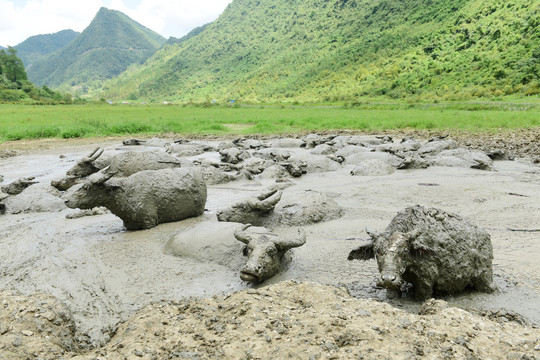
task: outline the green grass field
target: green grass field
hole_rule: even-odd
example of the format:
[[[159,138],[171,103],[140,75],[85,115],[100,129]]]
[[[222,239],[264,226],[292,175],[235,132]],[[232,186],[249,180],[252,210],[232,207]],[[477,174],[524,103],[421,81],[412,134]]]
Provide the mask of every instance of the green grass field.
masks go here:
[[[449,129],[486,132],[510,129],[540,127],[540,106],[536,104],[504,103],[484,103],[421,104],[357,104],[353,106],[243,106],[237,107],[217,106],[139,105],[109,105],[97,104],[44,106],[0,105],[0,141],[45,138],[71,138],[100,136],[174,133],[187,134],[278,134],[311,131],[351,129],[370,131],[407,128],[440,130]]]

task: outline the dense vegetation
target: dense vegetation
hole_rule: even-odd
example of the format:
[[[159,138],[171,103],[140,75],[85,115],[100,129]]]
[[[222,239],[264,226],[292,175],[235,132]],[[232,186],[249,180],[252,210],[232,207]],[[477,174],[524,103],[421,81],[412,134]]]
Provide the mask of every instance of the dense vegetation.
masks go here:
[[[23,64],[21,60],[17,55],[17,50],[10,47],[6,50],[0,50],[0,103],[15,103],[38,104],[67,103],[71,103],[71,95],[64,95],[50,89],[46,86],[40,87],[36,87],[27,79],[27,75]]]
[[[65,46],[79,35],[79,33],[72,30],[65,30],[52,34],[36,35],[29,38],[14,47],[18,52],[18,56],[23,62],[26,68],[31,68],[33,64],[45,55],[52,53],[64,47]]]
[[[377,0],[234,0],[219,18],[190,39],[164,47],[142,66],[131,68],[117,79],[107,83],[104,94],[112,98],[134,98],[191,101],[238,99],[249,101],[301,101],[354,100],[360,97],[382,96],[392,98],[453,99],[514,94],[535,95],[540,92],[540,3],[534,0]]]
[[[28,69],[28,77],[37,84],[43,84],[65,90],[71,90],[78,95],[84,94],[89,86],[99,88],[103,80],[117,76],[129,66],[135,63],[141,63],[155,52],[166,41],[163,37],[139,24],[120,12],[101,8],[89,26],[77,37],[66,46],[37,62]]]
[[[507,129],[540,127],[540,107],[536,105],[518,105],[509,103],[404,105],[367,104],[354,107],[308,106],[269,107],[251,106],[158,106],[110,105],[104,103],[66,106],[34,106],[0,105],[0,141],[52,137],[71,138],[95,136],[175,133],[186,134],[272,134],[342,129],[372,131],[403,128],[426,129],[453,129],[479,132],[492,131],[500,132]]]

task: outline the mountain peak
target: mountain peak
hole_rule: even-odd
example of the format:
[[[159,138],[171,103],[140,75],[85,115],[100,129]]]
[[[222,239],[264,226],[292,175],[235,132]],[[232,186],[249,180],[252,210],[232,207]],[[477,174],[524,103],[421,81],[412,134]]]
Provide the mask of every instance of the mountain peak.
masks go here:
[[[130,65],[143,62],[165,43],[166,39],[133,20],[123,13],[102,7],[98,12],[88,27],[74,40],[65,47],[32,66],[28,71],[29,79],[37,84],[44,84],[55,87],[62,85],[80,87],[79,85],[91,82],[99,82],[118,75]]]
[[[119,15],[122,16],[122,15],[127,16],[121,12],[117,10],[111,9],[109,9],[105,7],[101,7],[97,13],[96,14],[95,18],[103,16]]]

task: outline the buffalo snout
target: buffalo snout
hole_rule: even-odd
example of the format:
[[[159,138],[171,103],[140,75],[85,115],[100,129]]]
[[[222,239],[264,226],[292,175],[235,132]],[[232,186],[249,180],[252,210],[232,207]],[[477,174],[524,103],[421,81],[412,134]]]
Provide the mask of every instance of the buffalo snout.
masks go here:
[[[402,280],[401,282],[401,277],[396,274],[388,273],[384,273],[386,274],[381,274],[381,275],[377,283],[377,286],[382,288],[391,289],[399,289],[401,286]]]

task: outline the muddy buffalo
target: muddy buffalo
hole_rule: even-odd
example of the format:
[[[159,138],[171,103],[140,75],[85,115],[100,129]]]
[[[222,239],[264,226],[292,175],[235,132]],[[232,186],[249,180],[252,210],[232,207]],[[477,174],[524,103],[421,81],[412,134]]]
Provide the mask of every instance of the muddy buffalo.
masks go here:
[[[264,224],[264,220],[270,215],[281,198],[283,192],[276,190],[275,190],[250,198],[245,201],[237,203],[228,208],[217,212],[217,217],[219,221],[246,223],[252,224],[257,226],[261,226]]]
[[[201,262],[219,264],[235,271],[240,271],[240,277],[245,281],[259,283],[286,269],[293,259],[292,255],[289,249],[303,245],[305,241],[305,235],[302,231],[295,234],[283,233],[276,234],[264,227],[258,227],[232,222],[217,222],[208,215],[203,215],[198,223],[181,230],[171,235],[164,248],[166,254],[194,259]]]
[[[103,157],[103,149],[97,147],[92,153],[80,160],[70,169],[66,172],[66,176],[60,180],[52,181],[51,185],[59,190],[64,191],[76,184],[84,181],[84,178],[108,166],[109,168],[108,173],[114,173],[116,177],[127,177],[140,171],[147,170],[158,170],[168,168],[177,168],[182,166],[182,161],[167,153],[159,150],[139,152],[134,151],[130,151],[110,156]]]
[[[207,195],[207,190],[205,182],[199,172],[191,168],[181,168],[141,171],[125,178],[112,178],[114,173],[107,172],[110,168],[106,168],[91,176],[83,183],[71,188],[65,195],[66,205],[71,208],[89,209],[98,206],[103,206],[122,219],[126,228],[130,230],[151,228],[161,223],[178,221],[190,217],[198,216],[203,213]]]
[[[104,150],[98,147],[92,151],[89,155],[81,159],[71,168],[66,172],[66,176],[61,179],[52,181],[51,185],[59,190],[64,191],[68,189],[73,186],[79,182],[85,177],[97,172],[108,165],[103,165],[96,161],[102,155]]]
[[[281,270],[282,258],[287,251],[292,248],[302,246],[306,240],[305,233],[299,229],[297,235],[292,237],[283,237],[267,231],[263,232],[255,232],[248,229],[252,226],[248,224],[237,229],[234,234],[235,238],[245,244],[244,255],[248,256],[248,260],[242,269],[240,277],[245,281],[252,282],[260,282],[276,274]]]
[[[8,195],[17,195],[24,191],[25,189],[34,184],[36,184],[39,182],[35,181],[34,182],[35,177],[24,177],[26,178],[21,178],[13,182],[8,185],[2,186],[0,187],[0,191]]]
[[[368,232],[371,237],[369,242],[350,252],[348,259],[367,260],[376,257],[380,275],[377,285],[386,288],[400,290],[405,283],[413,284],[416,298],[423,299],[431,297],[433,293],[453,294],[468,288],[488,292],[492,291],[492,267],[493,251],[489,234],[467,220],[457,215],[433,208],[426,208],[419,206],[412,206],[398,213],[382,234]]]

